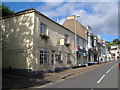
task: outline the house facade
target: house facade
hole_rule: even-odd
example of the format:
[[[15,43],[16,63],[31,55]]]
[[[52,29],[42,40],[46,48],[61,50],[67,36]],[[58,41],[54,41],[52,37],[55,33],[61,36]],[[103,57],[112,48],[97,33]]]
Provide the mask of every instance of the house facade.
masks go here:
[[[108,50],[106,45],[107,45],[105,40],[102,40],[99,34],[98,36],[98,43],[97,41],[98,45],[97,44],[98,48],[98,52],[99,58],[98,57],[99,61],[99,62],[103,63],[101,62],[108,62],[108,59],[110,58],[107,58],[111,56],[109,55],[110,53],[108,55]]]
[[[111,45],[110,54],[111,52],[111,58],[112,60],[116,60],[119,59],[120,55],[120,44],[114,44],[116,45]]]
[[[2,67],[10,67],[14,69],[29,71],[55,71],[63,69],[70,68],[77,66],[87,65],[92,62],[99,62],[102,57],[106,54],[106,46],[104,46],[101,42],[97,42],[99,41],[97,37],[91,32],[90,27],[85,27],[81,24],[75,19],[75,15],[66,17],[66,21],[61,25],[52,20],[34,9],[28,9],[23,11],[15,13],[15,14],[8,16],[2,18],[2,26],[1,28],[3,32],[4,37],[5,35],[4,42],[5,42],[3,46],[2,55],[3,56]]]
[[[87,26],[88,31],[87,35],[88,45],[88,58],[89,64],[97,62],[96,63],[98,62],[99,64],[98,59],[98,47],[97,43],[98,39],[96,35],[94,35],[94,34],[91,29],[93,29],[89,26]]]
[[[87,54],[88,50],[87,43],[87,29],[81,24],[77,21],[75,17],[77,16],[73,15],[71,16],[67,16],[65,22],[63,23],[63,27],[64,26],[73,32],[77,34],[76,35],[75,40],[76,38],[75,42],[76,40],[75,45],[77,46],[78,50],[76,52],[76,62],[77,60],[76,65],[79,66],[88,64],[88,59]]]
[[[32,71],[47,71],[52,70],[52,71],[60,69],[69,68],[75,66],[75,62],[74,57],[75,59],[74,46],[74,33],[70,31],[70,30],[59,24],[53,21],[47,17],[40,13],[34,9],[29,9],[27,10],[26,10],[19,12],[7,17],[4,17],[2,21],[3,25],[2,27],[3,33],[6,37],[5,42],[6,42],[5,47],[3,50],[3,67],[11,67],[17,69],[22,69]]]

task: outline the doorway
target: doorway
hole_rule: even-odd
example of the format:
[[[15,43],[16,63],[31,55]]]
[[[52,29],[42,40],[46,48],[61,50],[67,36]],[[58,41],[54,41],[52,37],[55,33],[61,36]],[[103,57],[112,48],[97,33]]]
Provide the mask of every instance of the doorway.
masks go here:
[[[52,51],[51,54],[51,71],[55,71],[55,51]]]

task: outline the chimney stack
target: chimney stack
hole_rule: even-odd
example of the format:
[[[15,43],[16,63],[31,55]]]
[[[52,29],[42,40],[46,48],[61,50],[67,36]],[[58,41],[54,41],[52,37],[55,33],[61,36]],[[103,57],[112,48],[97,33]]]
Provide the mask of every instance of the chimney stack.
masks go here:
[[[98,35],[98,39],[101,39],[101,37],[102,36]]]
[[[73,16],[67,16],[66,19],[69,20],[76,18],[75,17],[75,15],[71,15]]]

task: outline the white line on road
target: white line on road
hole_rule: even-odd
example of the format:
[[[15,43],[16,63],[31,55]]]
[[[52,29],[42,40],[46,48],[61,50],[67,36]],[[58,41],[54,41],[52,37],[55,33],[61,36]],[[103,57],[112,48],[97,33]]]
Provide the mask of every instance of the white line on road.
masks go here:
[[[110,68],[113,69],[113,67]]]
[[[110,68],[106,73],[108,73],[112,70]]]
[[[105,76],[104,74],[99,80],[97,83],[100,83]]]
[[[106,73],[108,73],[115,67],[116,67],[117,64],[115,64],[112,68],[111,66],[111,70],[110,68]]]

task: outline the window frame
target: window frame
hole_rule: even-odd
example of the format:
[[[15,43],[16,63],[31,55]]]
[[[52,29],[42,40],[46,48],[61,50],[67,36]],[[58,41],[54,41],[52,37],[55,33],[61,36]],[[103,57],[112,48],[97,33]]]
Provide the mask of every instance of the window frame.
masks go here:
[[[55,54],[55,60],[61,63],[63,63],[63,57],[62,52],[57,53],[59,54]]]
[[[71,63],[71,57],[70,59],[71,55],[72,54],[67,53],[67,63]]]
[[[40,34],[42,35],[46,35],[47,33],[47,25],[41,22],[40,25]],[[44,32],[43,26],[45,26],[45,30]]]
[[[40,52],[40,54],[39,61],[40,59],[39,63],[42,64],[50,64],[50,60],[49,62],[50,57],[49,59],[50,54],[49,50],[45,49],[41,49]]]
[[[66,33],[65,35],[64,42],[67,43],[69,43],[69,37]]]

